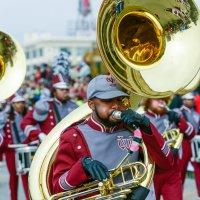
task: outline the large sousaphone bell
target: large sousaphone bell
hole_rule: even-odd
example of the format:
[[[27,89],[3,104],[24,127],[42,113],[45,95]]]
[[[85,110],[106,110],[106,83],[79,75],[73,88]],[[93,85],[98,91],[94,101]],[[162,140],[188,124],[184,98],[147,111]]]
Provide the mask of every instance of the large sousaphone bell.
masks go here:
[[[160,1],[154,0],[105,0],[102,4],[100,11],[98,23],[98,43],[104,63],[112,75],[128,90],[139,95],[149,97],[165,97],[182,91],[187,92],[192,87],[186,88],[192,82],[199,83],[199,79],[200,63],[199,65],[200,51],[198,45],[200,41],[200,31],[199,12],[193,0],[164,0]],[[197,78],[197,82],[192,80]]]
[[[24,79],[26,71],[26,65],[25,56],[23,51],[19,44],[12,38],[7,34],[1,31],[0,32],[0,101],[4,100],[11,96],[12,94],[16,92],[21,85]]]
[[[200,51],[199,44],[200,40],[199,36],[200,32],[199,15],[198,9],[193,0],[164,0],[160,1],[156,0],[104,0],[100,10],[97,25],[97,40],[100,52],[104,63],[108,70],[118,81],[125,89],[137,96],[133,96],[133,102],[138,96],[156,98],[169,96],[176,93],[185,93],[192,89],[199,83],[200,65],[199,66]],[[79,120],[92,113],[86,104],[71,113],[60,122],[50,133],[40,146],[33,160],[29,175],[29,183],[31,198],[35,200],[44,199],[48,199],[52,196],[50,180],[52,163],[58,146],[60,133],[74,122]],[[150,169],[148,173],[152,176],[146,181],[145,186],[148,187],[152,180],[153,174],[153,169],[151,161],[148,166]],[[51,197],[53,199],[66,199],[63,194]]]

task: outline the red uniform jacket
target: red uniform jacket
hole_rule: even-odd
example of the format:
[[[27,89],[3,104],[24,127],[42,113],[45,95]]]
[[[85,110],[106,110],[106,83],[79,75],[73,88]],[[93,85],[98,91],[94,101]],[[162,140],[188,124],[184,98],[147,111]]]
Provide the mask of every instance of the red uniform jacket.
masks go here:
[[[53,192],[56,193],[64,191],[67,188],[72,188],[78,186],[83,183],[88,181],[90,177],[88,175],[83,168],[81,161],[83,157],[87,156],[91,156],[88,146],[80,130],[79,130],[76,125],[70,127],[65,131],[63,133],[60,138],[60,143],[58,149],[57,155],[54,163],[53,170]],[[160,168],[168,169],[172,167],[174,162],[172,153],[165,143],[162,137],[155,127],[151,125],[152,134],[150,135],[142,131],[143,140],[147,147],[148,151],[152,158]],[[93,129],[106,132],[105,128],[96,122],[90,118],[86,123]],[[66,186],[64,189],[63,185]]]
[[[195,134],[195,131],[192,125],[193,124],[188,123],[183,117],[181,117],[179,122],[177,126],[174,124],[175,125],[171,127],[174,128],[179,128],[181,133],[183,133],[184,137],[188,139],[189,140],[193,138]],[[150,118],[151,121],[159,130],[161,134],[163,129],[164,124],[164,120],[167,120],[168,122],[168,117],[169,116],[165,115],[159,117],[155,114],[148,112],[147,111],[146,116]],[[159,174],[164,173],[165,175],[167,171],[165,170],[164,170],[158,166],[156,166],[156,175]],[[176,160],[175,165],[173,168],[176,172],[177,171],[179,170],[178,159],[178,155],[175,160]],[[168,170],[169,173],[173,172],[171,171],[173,170]]]
[[[19,142],[14,142],[14,138],[12,137],[14,137],[12,132],[12,128],[11,121],[10,119],[7,119],[7,121],[3,129],[3,137],[1,138],[2,140],[0,146],[1,151],[3,152],[8,151],[13,151],[14,153],[14,149],[9,148],[8,145],[11,144],[15,144]]]
[[[154,186],[156,195],[156,199],[160,199],[161,194],[162,195],[164,199],[173,199],[182,200],[182,183],[180,169],[179,159],[178,155],[176,155],[174,161],[174,165],[172,169],[165,169],[161,168],[158,164],[156,167],[154,178]],[[146,115],[150,118],[152,123],[157,127],[161,134],[162,132],[171,128],[179,128],[181,133],[183,133],[184,137],[190,139],[194,136],[195,132],[193,126],[189,123],[187,123],[185,119],[182,117],[177,125],[174,123],[170,124],[173,126],[169,126],[170,123],[166,123],[170,121],[167,114],[159,116],[153,113],[147,111]]]
[[[2,113],[2,116],[4,116],[4,119],[2,125],[1,123],[0,138],[0,149],[4,151],[7,150],[10,150],[10,148],[8,149],[8,145],[11,144],[21,144],[21,141],[23,141],[25,137],[25,136],[21,128],[20,127],[20,123],[23,117],[23,115],[19,113],[15,112],[13,114],[7,115],[6,113]]]
[[[56,117],[53,108],[53,106],[50,102],[50,107],[49,112],[47,117],[44,121],[40,122],[36,121],[33,117],[33,111],[35,110],[30,110],[26,115],[22,121],[21,123],[21,127],[24,132],[26,136],[26,141],[25,139],[24,143],[29,143],[38,139],[38,135],[41,133],[43,133],[47,134],[53,129],[56,124]]]
[[[31,111],[27,113],[27,114],[24,118],[21,123],[21,127],[24,132],[26,136],[26,141],[25,139],[24,143],[29,143],[29,142],[37,140],[40,133],[48,134],[60,120],[70,113],[73,110],[77,108],[77,106],[74,102],[70,101],[70,100],[63,104],[59,101],[56,99],[53,100],[45,101],[39,101],[37,106],[41,105],[41,110],[39,111],[43,110],[47,115],[46,120],[45,118],[42,122],[38,120],[33,117],[34,110]],[[45,103],[49,105],[49,108],[44,108]],[[58,104],[55,108],[54,103]]]

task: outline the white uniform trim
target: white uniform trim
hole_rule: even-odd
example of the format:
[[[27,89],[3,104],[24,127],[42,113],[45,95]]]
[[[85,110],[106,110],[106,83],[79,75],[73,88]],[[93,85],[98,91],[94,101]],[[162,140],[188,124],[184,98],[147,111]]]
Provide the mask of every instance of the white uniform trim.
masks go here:
[[[163,145],[164,146],[160,149],[163,151],[166,145],[166,141]]]
[[[169,154],[170,150],[167,144],[167,142],[165,142],[162,148],[161,147],[161,151],[165,154],[166,158]]]
[[[59,186],[64,190],[69,190],[75,187],[76,186],[73,186],[68,183],[66,179],[68,175],[69,171],[68,171],[62,175],[59,179]]]
[[[0,133],[0,147],[2,145],[3,141],[4,140],[2,135]]]
[[[98,123],[91,117],[92,122],[101,128],[101,131],[104,132],[104,128],[103,125],[102,125]]]
[[[37,130],[37,127],[32,125],[28,125],[25,127],[24,134],[28,137],[31,131],[36,130]]]
[[[193,127],[188,121],[187,123],[188,127],[186,131],[185,132],[189,137],[192,133],[193,131]]]

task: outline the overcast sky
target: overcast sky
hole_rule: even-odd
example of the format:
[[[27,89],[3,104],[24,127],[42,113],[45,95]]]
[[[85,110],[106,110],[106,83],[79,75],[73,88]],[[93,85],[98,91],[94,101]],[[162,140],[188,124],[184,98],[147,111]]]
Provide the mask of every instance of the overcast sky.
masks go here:
[[[0,0],[0,29],[10,34],[22,42],[23,34],[29,32],[49,32],[55,35],[66,35],[66,26],[67,22],[71,19],[76,19],[78,11],[78,0]],[[93,11],[94,16],[96,15],[100,5],[101,0],[91,0]]]
[[[13,36],[18,40],[22,41],[24,33],[31,32],[49,32],[55,35],[62,36],[66,34],[66,26],[67,22],[71,19],[75,19],[77,15],[78,5],[78,0],[0,0],[0,30],[3,30]],[[103,0],[90,0],[92,5],[93,11],[93,16],[97,15],[100,4]],[[200,0],[197,0],[197,1],[200,6]]]

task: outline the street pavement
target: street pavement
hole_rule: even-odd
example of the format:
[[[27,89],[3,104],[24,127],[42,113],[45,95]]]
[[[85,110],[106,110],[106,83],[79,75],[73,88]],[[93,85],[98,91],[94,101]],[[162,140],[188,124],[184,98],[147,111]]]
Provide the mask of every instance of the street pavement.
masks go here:
[[[8,177],[8,171],[7,171],[5,163],[0,162],[0,200],[10,200],[9,197]],[[198,200],[196,191],[194,179],[190,178],[187,178],[186,181],[184,188],[184,200]],[[24,192],[23,191],[21,181],[20,179],[19,188],[19,195],[18,193],[19,198],[17,199],[21,200],[25,200]]]

